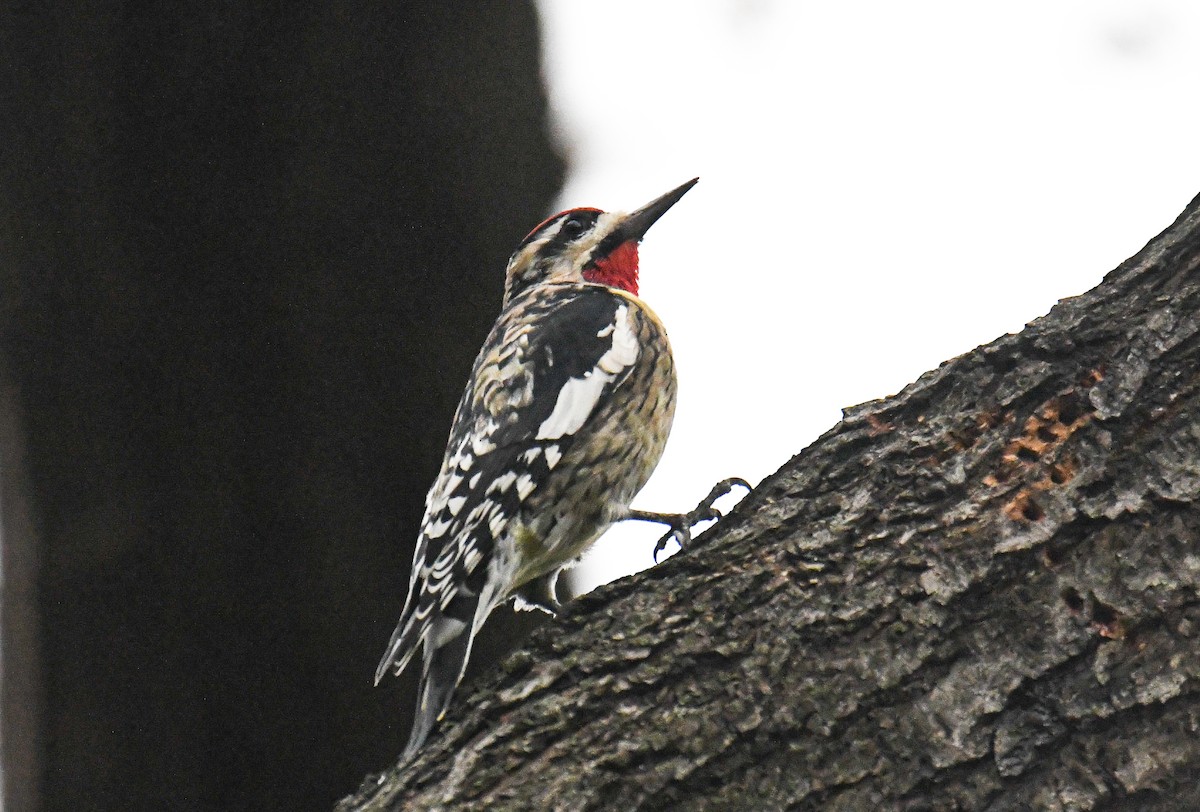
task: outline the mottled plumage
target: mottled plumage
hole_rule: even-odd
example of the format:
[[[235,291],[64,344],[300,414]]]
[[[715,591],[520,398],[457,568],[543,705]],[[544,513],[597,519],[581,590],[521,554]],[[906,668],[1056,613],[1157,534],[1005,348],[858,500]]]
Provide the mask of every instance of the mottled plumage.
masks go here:
[[[676,380],[669,342],[661,322],[637,295],[637,244],[648,227],[692,186],[693,180],[629,216],[579,208],[548,219],[523,241],[509,262],[504,307],[479,354],[457,411],[441,470],[428,495],[403,613],[375,677],[402,671],[423,643],[424,661],[417,715],[406,753],[417,750],[447,706],[466,665],[473,638],[493,609],[511,597],[552,611],[557,572],[574,561],[615,521],[631,517],[671,522],[682,517],[631,512],[629,504],[648,479],[663,452],[675,410]]]

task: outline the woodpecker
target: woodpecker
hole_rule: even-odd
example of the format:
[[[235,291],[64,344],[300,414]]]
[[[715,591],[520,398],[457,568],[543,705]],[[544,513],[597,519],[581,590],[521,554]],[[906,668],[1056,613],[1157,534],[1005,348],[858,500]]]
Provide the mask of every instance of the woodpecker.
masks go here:
[[[376,685],[390,669],[398,676],[422,646],[423,664],[414,723],[404,756],[415,754],[444,713],[465,670],[474,638],[493,609],[512,598],[520,608],[558,609],[555,586],[559,571],[575,562],[612,523],[627,519],[661,522],[671,528],[655,547],[655,557],[671,537],[684,545],[695,522],[721,516],[711,504],[734,485],[750,486],[738,478],[720,482],[695,510],[681,515],[634,510],[629,505],[656,467],[668,437],[676,405],[676,373],[666,331],[656,314],[638,297],[638,245],[649,228],[699,180],[693,179],[630,214],[580,208],[564,211],[542,222],[518,245],[507,266],[502,312],[478,355],[456,413],[440,473],[430,489],[413,561],[406,604],[375,675]]]

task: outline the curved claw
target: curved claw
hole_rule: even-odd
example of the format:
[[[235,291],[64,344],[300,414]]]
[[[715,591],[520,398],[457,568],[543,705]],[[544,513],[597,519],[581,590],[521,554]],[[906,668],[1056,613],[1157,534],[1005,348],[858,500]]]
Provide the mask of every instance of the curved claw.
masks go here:
[[[711,507],[711,503],[732,491],[733,487],[741,487],[750,492],[753,488],[745,479],[738,477],[731,477],[717,483],[710,492],[708,496],[701,504],[708,503]]]
[[[722,519],[725,515],[713,505],[719,499],[727,494],[735,487],[741,487],[749,491],[753,489],[747,481],[739,477],[731,477],[717,483],[692,511],[684,514],[659,514],[636,511],[631,514],[630,518],[655,521],[669,524],[671,529],[658,540],[653,550],[653,560],[657,563],[659,554],[664,550],[671,539],[675,539],[682,550],[692,541],[691,528],[699,522]]]
[[[737,477],[732,477],[716,483],[705,498],[686,516],[690,525],[706,520],[720,520],[725,515],[713,504],[718,500],[739,486],[744,488],[748,491],[752,490],[751,486],[744,479]]]
[[[661,537],[657,542],[652,552],[654,563],[658,564],[658,555],[664,550],[671,539],[675,539],[681,549],[691,541],[690,527],[684,526],[674,527]]]

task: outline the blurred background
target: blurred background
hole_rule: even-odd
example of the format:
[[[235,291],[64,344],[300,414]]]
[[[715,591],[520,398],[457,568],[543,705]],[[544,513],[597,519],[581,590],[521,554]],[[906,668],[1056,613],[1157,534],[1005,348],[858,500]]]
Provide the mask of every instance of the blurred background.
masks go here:
[[[540,3],[554,134],[570,165],[559,205],[631,208],[697,174],[702,182],[651,230],[642,248],[642,292],[670,329],[680,372],[680,404],[670,443],[658,470],[636,503],[645,509],[686,510],[720,478],[738,474],[756,483],[837,422],[841,408],[895,393],[926,370],[1042,316],[1058,299],[1084,292],[1166,226],[1200,190],[1200,106],[1189,103],[1200,80],[1200,5],[1186,0],[1018,0],[1000,5],[947,2],[612,1],[601,14],[567,1]],[[658,527],[630,523],[612,530],[587,559],[572,585],[580,590],[649,565]]]
[[[702,182],[650,232],[642,252],[642,293],[668,324],[681,373],[681,402],[667,455],[637,504],[647,509],[686,510],[720,477],[764,478],[838,420],[841,407],[893,393],[928,369],[1043,314],[1057,299],[1082,292],[1163,229],[1199,190],[1200,7],[1186,0],[840,4],[757,0],[476,3],[469,11],[432,1],[359,3],[353,11],[189,2],[143,7],[66,1],[49,10],[0,9],[0,477],[3,598],[2,723],[4,810],[324,809],[397,755],[409,728],[412,675],[371,688],[371,674],[401,607],[418,520],[470,362],[497,312],[507,253],[546,213],[577,204],[629,210],[696,174]],[[577,591],[647,566],[658,527],[629,525],[610,532],[570,581]],[[514,647],[542,617],[498,612],[473,656],[476,674]]]

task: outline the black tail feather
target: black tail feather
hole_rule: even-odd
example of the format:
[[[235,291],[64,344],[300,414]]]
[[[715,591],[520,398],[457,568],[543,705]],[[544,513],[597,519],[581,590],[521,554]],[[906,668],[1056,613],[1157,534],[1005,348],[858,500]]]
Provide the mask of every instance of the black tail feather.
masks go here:
[[[424,665],[418,691],[418,701],[411,733],[402,756],[406,758],[417,752],[424,744],[430,732],[445,713],[453,697],[454,692],[463,674],[472,644],[472,623],[463,624],[451,619],[435,621],[426,640]],[[438,646],[433,643],[445,632],[438,628],[439,623],[459,625],[458,633]]]

